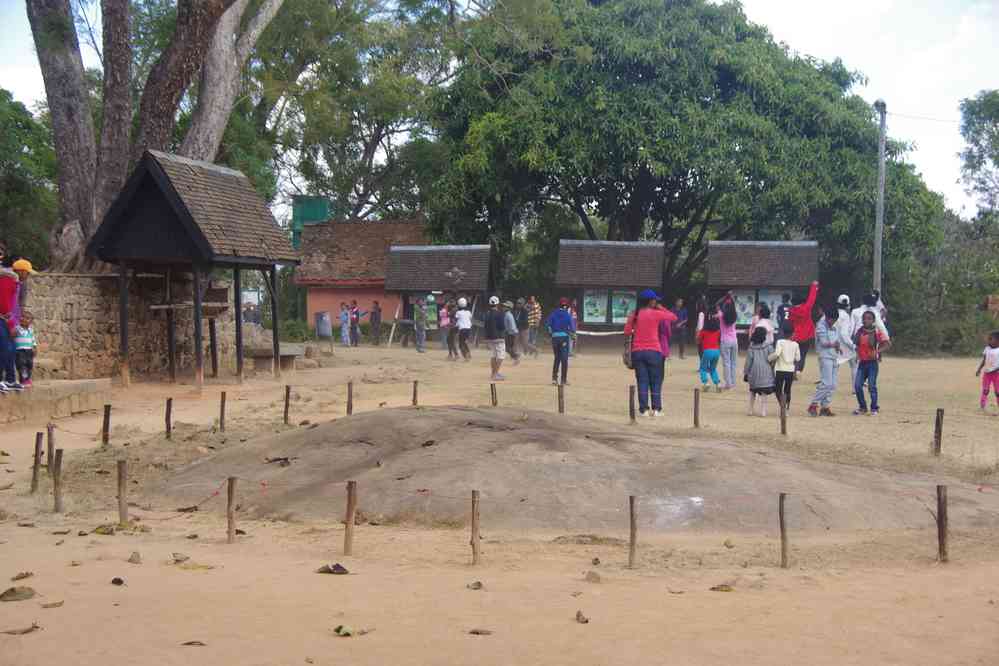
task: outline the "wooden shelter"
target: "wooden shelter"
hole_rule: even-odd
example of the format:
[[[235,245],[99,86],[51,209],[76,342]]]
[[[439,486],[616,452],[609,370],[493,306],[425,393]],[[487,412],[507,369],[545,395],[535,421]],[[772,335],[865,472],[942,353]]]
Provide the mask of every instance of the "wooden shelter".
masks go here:
[[[664,259],[663,244],[655,242],[560,240],[556,286],[571,293],[580,305],[578,312],[578,323],[581,330],[620,329],[636,306],[638,292],[646,288],[657,289],[662,282]]]
[[[707,281],[709,289],[717,296],[726,291],[732,291],[735,299],[739,326],[750,325],[756,303],[766,302],[773,313],[780,303],[782,294],[789,293],[805,288],[813,281],[818,279],[819,268],[818,245],[817,241],[710,241],[708,245],[707,266]]]
[[[216,313],[228,307],[226,299],[205,301],[208,272],[225,267],[233,271],[236,363],[239,381],[243,380],[244,356],[240,295],[242,269],[259,270],[265,279],[271,299],[274,372],[280,376],[278,324],[277,265],[299,263],[285,232],[279,228],[267,205],[244,174],[236,170],[157,151],[145,152],[86,249],[89,255],[118,266],[119,282],[120,369],[124,386],[129,384],[128,288],[129,272],[161,274],[166,281],[165,302],[152,307],[166,310],[170,379],[176,381],[176,334],[175,311],[193,307],[196,382],[200,387],[204,381],[204,358],[202,323],[205,310]],[[170,288],[175,274],[188,271],[192,276],[192,302],[176,302]],[[213,359],[217,358],[214,318],[208,317]],[[212,369],[217,373],[217,361]]]

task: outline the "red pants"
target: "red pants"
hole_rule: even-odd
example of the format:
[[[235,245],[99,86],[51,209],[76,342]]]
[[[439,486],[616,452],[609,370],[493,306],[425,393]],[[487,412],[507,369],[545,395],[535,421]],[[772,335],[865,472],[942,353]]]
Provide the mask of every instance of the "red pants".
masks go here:
[[[982,378],[982,391],[980,401],[980,405],[982,408],[986,407],[990,388],[990,386],[996,396],[997,404],[999,404],[999,369],[988,373],[983,373]]]

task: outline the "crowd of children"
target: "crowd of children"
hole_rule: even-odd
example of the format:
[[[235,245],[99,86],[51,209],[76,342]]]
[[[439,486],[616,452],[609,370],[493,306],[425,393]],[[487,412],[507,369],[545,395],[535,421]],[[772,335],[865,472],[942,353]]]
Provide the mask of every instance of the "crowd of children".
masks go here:
[[[0,395],[20,391],[31,386],[35,352],[37,345],[30,312],[26,309],[29,276],[35,272],[29,260],[6,252],[6,248],[0,245]]]

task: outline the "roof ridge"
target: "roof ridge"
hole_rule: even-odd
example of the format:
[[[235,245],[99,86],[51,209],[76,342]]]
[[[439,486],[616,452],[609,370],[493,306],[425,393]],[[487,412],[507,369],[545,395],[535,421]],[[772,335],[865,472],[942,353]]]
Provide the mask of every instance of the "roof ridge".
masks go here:
[[[246,179],[246,175],[240,171],[232,168],[205,161],[197,160],[174,154],[151,149],[146,150],[157,159],[163,159],[188,166],[206,169],[233,176],[240,177]]]

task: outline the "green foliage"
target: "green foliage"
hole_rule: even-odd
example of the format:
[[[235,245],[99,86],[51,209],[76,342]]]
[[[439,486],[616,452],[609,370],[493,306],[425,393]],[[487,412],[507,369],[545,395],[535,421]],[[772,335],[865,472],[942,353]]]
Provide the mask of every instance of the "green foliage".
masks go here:
[[[26,256],[37,266],[45,267],[48,263],[48,235],[57,220],[58,206],[55,193],[56,163],[50,131],[42,122],[37,121],[23,105],[14,101],[8,90],[0,89],[0,237],[10,252]]]
[[[962,172],[964,181],[979,198],[982,206],[988,210],[996,210],[999,206],[999,89],[981,91],[977,97],[963,100],[961,104],[962,119],[961,133],[968,145],[961,154],[962,162]]]

